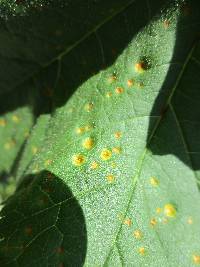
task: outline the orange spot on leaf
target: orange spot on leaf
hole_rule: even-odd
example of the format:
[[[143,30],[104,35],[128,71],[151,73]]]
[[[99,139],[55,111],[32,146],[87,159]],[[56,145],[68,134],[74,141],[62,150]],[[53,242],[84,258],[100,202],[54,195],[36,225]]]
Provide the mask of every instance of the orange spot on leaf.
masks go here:
[[[116,94],[122,94],[124,91],[125,90],[121,87],[117,87],[115,90]]]
[[[124,224],[130,227],[132,224],[132,222],[130,218],[126,218],[124,221]]]

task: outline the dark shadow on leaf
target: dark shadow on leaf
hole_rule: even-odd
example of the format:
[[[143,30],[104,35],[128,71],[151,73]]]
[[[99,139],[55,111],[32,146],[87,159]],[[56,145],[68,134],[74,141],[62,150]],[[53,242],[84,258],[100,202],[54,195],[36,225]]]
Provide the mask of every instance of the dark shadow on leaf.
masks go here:
[[[199,140],[200,128],[200,111],[199,107],[200,99],[200,76],[199,67],[200,65],[195,62],[194,58],[200,58],[200,47],[198,42],[199,38],[200,12],[200,8],[199,1],[194,0],[189,3],[184,3],[177,28],[176,42],[173,55],[172,62],[179,63],[181,64],[178,66],[171,65],[164,83],[155,102],[150,115],[150,119],[147,143],[148,149],[154,154],[163,156],[162,155],[170,154],[174,155],[195,171],[200,169],[200,144]],[[159,122],[157,125],[158,119],[153,119],[153,116],[159,116]]]
[[[2,266],[14,266],[17,262],[19,266],[26,266],[30,265],[30,258],[32,267],[38,264],[41,266],[61,266],[62,264],[68,266],[83,266],[87,248],[87,234],[85,221],[82,209],[65,182],[53,174],[47,171],[43,171],[34,175],[29,175],[25,177],[13,196],[6,201],[5,206],[1,212],[2,219],[0,221],[0,246],[0,261]]]
[[[89,1],[87,6],[84,1],[74,1],[64,4],[65,1],[59,1],[56,6],[54,1],[39,11],[32,12],[26,16],[9,17],[6,22],[3,18],[0,22],[0,30],[3,34],[3,43],[12,38],[13,42],[6,42],[7,52],[14,56],[9,58],[1,58],[1,65],[7,64],[5,68],[1,68],[0,75],[1,89],[0,114],[2,115],[23,106],[30,106],[34,114],[35,120],[41,113],[51,113],[58,107],[64,105],[72,94],[82,83],[101,70],[106,68],[113,64],[114,62],[131,40],[157,13],[163,7],[171,1],[152,0],[148,3],[143,1],[134,1],[130,4],[122,12],[118,12],[120,8],[127,5],[130,1],[93,1]],[[116,14],[96,30],[91,30],[92,28],[89,23],[89,18],[94,24],[101,16],[106,17],[112,17],[112,9],[117,9]],[[74,45],[73,40],[79,40],[83,34],[84,29],[92,32],[81,41]],[[63,53],[69,47],[73,47],[64,56]],[[97,13],[91,14],[92,10]],[[24,58],[24,61],[19,61]]]

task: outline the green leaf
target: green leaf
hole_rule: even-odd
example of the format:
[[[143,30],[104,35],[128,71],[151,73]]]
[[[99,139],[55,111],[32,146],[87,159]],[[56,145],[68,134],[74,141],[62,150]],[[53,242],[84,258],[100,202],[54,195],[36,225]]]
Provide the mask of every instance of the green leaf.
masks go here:
[[[16,182],[15,176],[17,175],[19,162],[24,150],[27,139],[30,135],[33,126],[35,122],[35,118],[41,113],[46,112],[50,109],[49,97],[45,95],[46,89],[45,90],[37,84],[36,85],[32,79],[28,82],[24,83],[21,89],[20,95],[18,91],[12,93],[12,98],[10,93],[4,94],[0,101],[0,172],[0,199],[4,199],[8,196],[15,186]],[[40,122],[39,136],[37,141],[39,142],[42,138],[43,125]],[[32,154],[36,152],[35,141],[33,140],[33,143],[29,151]],[[26,157],[26,162],[32,156],[30,155]],[[20,167],[22,169],[25,162],[24,160],[23,163]],[[38,121],[43,121],[42,116]],[[30,139],[28,143],[32,142]],[[40,82],[43,82],[42,78]]]
[[[27,266],[28,263],[32,266],[43,266],[47,264],[50,266],[58,266],[61,260],[69,262],[73,262],[76,266],[81,265],[84,261],[86,250],[86,240],[87,238],[84,217],[81,209],[78,203],[62,180],[50,173],[45,171],[39,174],[26,176],[25,185],[21,185],[20,189],[7,201],[7,205],[2,212],[1,230],[9,236],[15,228],[15,235],[10,240],[9,244],[5,244],[1,249],[1,254],[4,255],[10,254],[13,259],[10,263],[2,257],[1,264],[5,266]],[[69,249],[69,254],[65,256],[65,249]],[[79,249],[79,254],[76,256],[76,249]],[[17,207],[16,211],[14,207]]]
[[[154,154],[163,155],[172,153],[192,169],[199,185],[200,181],[200,168],[199,153],[200,145],[198,137],[199,135],[199,124],[200,112],[198,107],[199,105],[199,88],[198,88],[200,80],[199,76],[200,58],[200,46],[199,42],[195,42],[195,43],[189,52],[181,71],[177,78],[176,82],[173,88],[170,96],[167,100],[168,104],[164,120],[160,122],[160,126],[153,138],[155,141],[150,144],[149,147]],[[176,135],[182,144],[183,151],[171,149],[172,145],[177,145]],[[162,108],[163,103],[157,99],[152,110],[152,114],[154,115],[155,109]],[[165,130],[167,129],[173,129],[173,131]],[[166,140],[168,140],[168,145],[166,145]],[[150,123],[150,129],[152,126],[150,121]]]
[[[25,0],[21,1],[10,0],[8,1],[0,0],[0,22],[1,40],[0,44],[1,56],[0,61],[1,65],[0,74],[0,94],[20,87],[22,82],[34,76],[44,67],[54,62],[59,58],[73,50],[77,45],[85,40],[96,30],[127,7],[134,0],[107,1],[91,0],[87,3],[81,0],[65,1],[66,0],[52,1],[43,1],[39,0],[29,1]]]
[[[53,94],[50,101],[54,111],[50,116],[37,113],[36,117],[40,115],[20,161],[18,176],[24,175],[14,195],[8,199],[1,213],[0,228],[0,258],[3,266],[156,266],[193,266],[200,263],[200,197],[198,187],[200,145],[198,141],[199,121],[198,98],[200,47],[196,39],[200,21],[199,2],[194,0],[187,4],[181,1],[166,1],[165,5],[153,0],[146,3],[135,1],[105,23],[102,24],[73,47],[70,53],[66,52],[55,62],[33,77],[38,88],[53,88]],[[32,144],[37,146],[39,150],[33,158],[30,154]]]
[[[46,133],[50,117],[49,115],[45,114],[46,115],[41,115],[32,129],[31,134],[24,149],[23,154],[21,158],[21,162],[19,163],[19,167],[17,171],[16,176],[17,180],[21,178],[26,171],[32,161],[34,161],[38,154],[42,148],[43,142],[45,138],[45,133]],[[35,171],[36,173],[37,171],[37,165]]]
[[[15,185],[15,179],[13,178],[18,164],[19,159],[33,123],[33,116],[32,112],[29,107],[20,107],[13,111],[8,112],[0,117],[0,202],[13,192]],[[6,98],[1,100],[1,111],[6,102],[8,108],[8,103]],[[14,99],[15,104],[20,104],[17,98]],[[13,101],[9,99],[10,104]]]

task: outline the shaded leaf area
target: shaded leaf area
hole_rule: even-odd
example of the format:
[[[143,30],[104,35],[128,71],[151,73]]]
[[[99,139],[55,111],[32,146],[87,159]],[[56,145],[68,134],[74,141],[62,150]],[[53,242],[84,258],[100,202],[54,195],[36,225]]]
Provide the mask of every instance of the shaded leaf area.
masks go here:
[[[20,160],[18,164],[18,168],[16,170],[15,174],[15,178],[18,182],[22,180],[23,180],[24,173],[25,173],[32,161],[33,160],[38,157],[39,153],[44,149],[43,144],[44,146],[44,141],[49,124],[51,116],[46,114],[45,115],[41,115],[37,120],[37,122],[32,129],[31,134],[28,140],[21,156],[20,155]],[[34,171],[35,172],[37,173],[37,165]]]
[[[2,204],[4,200],[5,200],[11,195],[15,192],[16,186],[16,181],[14,177],[5,172],[1,172],[0,189],[0,202],[2,206],[4,204]]]
[[[1,195],[4,195],[3,199],[8,195],[6,192],[10,192],[10,188],[14,188],[12,187],[16,184],[15,178],[18,167],[18,164],[26,143],[32,131],[32,128],[36,122],[37,115],[44,112],[51,111],[52,107],[48,91],[44,91],[37,87],[37,89],[35,83],[32,79],[31,81],[25,84],[23,89],[20,90],[20,95],[18,91],[14,91],[11,95],[7,96],[7,98],[1,98],[0,103],[0,112],[4,113],[4,115],[0,117],[0,185],[0,189]],[[30,155],[34,155],[37,151],[37,149],[33,143],[30,149]],[[13,110],[13,106],[17,107]],[[5,114],[5,110],[9,111]],[[42,126],[41,129],[42,132]]]
[[[4,166],[2,166],[0,177],[1,177],[0,184],[0,195],[1,197],[0,202],[4,202],[12,193],[14,193],[16,187],[19,181],[23,180],[24,173],[35,156],[36,158],[41,149],[42,150],[46,129],[47,129],[50,117],[49,115],[41,115],[38,119],[36,124],[32,128],[28,139],[24,141],[24,142],[16,153],[16,158],[12,161],[5,161],[10,164],[6,172]],[[12,150],[12,155],[16,151]],[[2,158],[6,155],[2,153]],[[37,167],[34,171],[37,172]],[[20,158],[23,157],[23,160]],[[23,139],[23,134],[22,137]]]
[[[86,1],[78,0],[58,1],[47,1],[48,5],[43,1],[42,7],[38,9],[31,8],[27,10],[27,14],[23,16],[15,16],[11,15],[5,18],[1,18],[0,23],[0,30],[1,34],[0,41],[0,62],[1,66],[0,75],[0,94],[14,89],[30,76],[34,76],[41,68],[46,66],[57,59],[73,50],[77,45],[85,40],[88,36],[102,25],[109,20],[134,1],[126,0],[113,1],[99,0],[92,0]],[[17,8],[11,6],[9,2],[11,2],[15,5],[14,1],[7,1],[3,3],[1,0],[0,6],[1,16],[5,13],[5,4],[15,12]],[[22,1],[19,5],[23,10],[22,6],[27,6],[27,1]],[[35,1],[31,1],[33,7]]]
[[[172,88],[172,90],[168,96],[166,108],[166,113],[162,116],[153,138],[154,142],[149,145],[149,148],[153,154],[160,155],[173,154],[176,156],[186,164],[193,170],[199,185],[200,172],[199,174],[200,166],[200,143],[199,139],[200,129],[200,111],[199,107],[200,95],[200,86],[199,88],[200,80],[200,49],[199,40],[194,42],[191,46],[180,74],[177,78],[176,82]],[[155,115],[155,110],[162,105],[157,99],[151,112]],[[166,142],[171,144],[170,146],[166,146]],[[151,122],[150,120],[150,127],[152,127]],[[175,49],[179,49],[179,45],[178,47]]]
[[[1,149],[0,158],[0,196],[1,194],[0,200],[5,199],[8,194],[12,192],[15,187],[15,180],[14,178],[19,161],[28,136],[30,134],[30,130],[33,124],[33,118],[32,111],[27,107],[22,107],[24,108],[19,108],[13,112],[9,112],[4,116],[0,118],[0,145]]]
[[[27,15],[27,13],[31,10],[35,10],[39,11],[45,6],[46,6],[52,2],[49,0],[31,0],[33,1],[25,0],[1,0],[1,7],[0,5],[1,14],[0,16],[4,18],[8,18],[10,16],[22,15],[20,16]]]
[[[66,262],[70,263],[70,266],[82,266],[84,262],[87,245],[87,238],[86,227],[82,209],[71,191],[63,181],[48,171],[44,171],[33,175],[24,176],[24,183],[20,185],[14,196],[9,198],[6,206],[2,211],[1,215],[2,217],[0,225],[1,232],[0,236],[1,238],[0,261],[2,266],[61,266]]]

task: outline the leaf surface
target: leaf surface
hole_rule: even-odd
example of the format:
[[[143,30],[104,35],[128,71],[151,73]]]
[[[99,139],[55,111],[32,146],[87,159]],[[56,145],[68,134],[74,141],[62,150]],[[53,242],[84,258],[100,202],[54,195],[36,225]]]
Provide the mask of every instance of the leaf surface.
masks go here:
[[[77,45],[85,40],[93,32],[108,21],[114,17],[134,1],[133,0],[113,1],[115,0],[107,1],[91,0],[87,2],[81,0],[65,1],[61,0],[57,1],[17,1],[12,0],[8,1],[1,1],[0,6],[1,17],[0,22],[1,39],[0,48],[0,63],[2,67],[0,71],[0,94],[21,87],[22,82],[27,80],[32,77],[44,67],[73,50]]]
[[[19,175],[25,172],[26,175],[15,193],[7,202],[2,211],[0,224],[1,234],[1,262],[6,266],[64,266],[69,264],[75,266],[193,266],[200,261],[200,214],[200,198],[197,184],[198,180],[199,145],[197,140],[199,120],[198,104],[199,64],[200,56],[198,43],[195,39],[199,23],[199,4],[193,0],[189,6],[182,3],[173,2],[158,11],[156,1],[150,1],[145,5],[135,2],[114,18],[97,30],[70,53],[62,56],[59,61],[38,74],[35,79],[37,84],[52,78],[54,86],[53,104],[56,108],[50,119],[44,116],[39,118],[30,140],[21,159]],[[36,139],[41,138],[37,146],[41,146],[39,152],[32,158],[27,159],[36,132]],[[111,57],[111,43],[118,52],[119,57]],[[121,38],[131,42],[124,48],[125,43],[120,43]],[[150,22],[148,19],[151,14],[156,14]],[[77,88],[76,92],[69,98],[69,94]],[[143,21],[146,16],[146,25],[143,29]],[[142,14],[142,20],[134,20]]]

